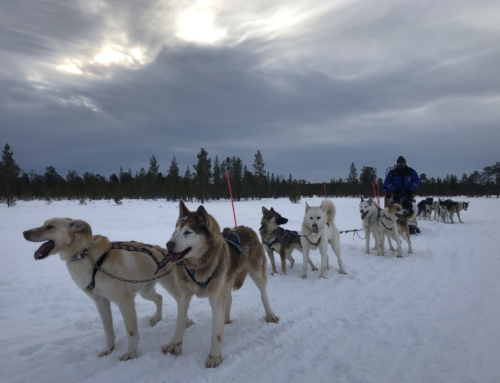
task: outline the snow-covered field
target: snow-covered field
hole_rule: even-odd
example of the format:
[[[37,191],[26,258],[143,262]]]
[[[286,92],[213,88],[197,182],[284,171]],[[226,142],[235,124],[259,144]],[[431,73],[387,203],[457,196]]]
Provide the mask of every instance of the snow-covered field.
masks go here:
[[[104,200],[82,206],[76,201],[61,201],[46,205],[43,201],[19,202],[13,209],[0,204],[0,382],[298,382],[427,382],[431,383],[479,382],[500,382],[500,253],[499,249],[500,199],[473,199],[467,212],[462,213],[463,224],[444,224],[433,221],[418,221],[423,233],[412,237],[414,254],[406,254],[407,246],[403,241],[404,258],[399,259],[390,251],[383,257],[364,253],[365,242],[348,234],[341,235],[342,258],[348,275],[339,275],[336,258],[329,248],[331,270],[327,274],[328,279],[318,280],[318,272],[308,271],[308,279],[301,280],[302,254],[295,252],[296,266],[288,274],[268,277],[268,293],[273,310],[280,318],[279,324],[266,324],[259,291],[250,279],[233,295],[232,324],[226,325],[222,349],[224,360],[219,368],[207,370],[204,363],[210,349],[211,311],[208,300],[192,299],[189,315],[197,324],[187,329],[181,356],[163,355],[159,348],[173,336],[177,311],[175,302],[159,284],[157,290],[164,296],[163,321],[149,328],[149,318],[154,312],[154,304],[136,297],[140,336],[139,358],[122,363],[117,358],[125,351],[127,340],[122,318],[116,306],[112,306],[117,348],[109,357],[96,358],[105,345],[102,325],[94,304],[77,288],[57,255],[35,262],[32,255],[39,245],[23,240],[22,231],[39,226],[50,217],[67,217],[84,219],[91,224],[94,234],[106,235],[112,240],[133,240],[164,245],[172,234],[179,204],[162,201],[125,201],[121,207]],[[259,230],[262,206],[273,207],[290,221],[284,228],[299,230],[304,210],[304,198],[299,205],[285,200],[269,200],[235,203],[238,223]],[[334,199],[337,209],[337,225],[340,230],[361,228],[357,199]],[[230,201],[206,202],[205,208],[224,226],[234,226]],[[320,252],[310,252],[313,262],[320,264]],[[307,199],[309,205],[318,205],[322,199]]]

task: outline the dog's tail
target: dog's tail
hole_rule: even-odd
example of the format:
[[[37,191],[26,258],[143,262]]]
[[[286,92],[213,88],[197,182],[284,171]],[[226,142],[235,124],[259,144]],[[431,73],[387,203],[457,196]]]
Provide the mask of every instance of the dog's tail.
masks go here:
[[[332,223],[334,223],[334,221],[336,214],[336,208],[334,204],[331,200],[327,199],[323,201],[322,204],[327,214],[327,222]]]

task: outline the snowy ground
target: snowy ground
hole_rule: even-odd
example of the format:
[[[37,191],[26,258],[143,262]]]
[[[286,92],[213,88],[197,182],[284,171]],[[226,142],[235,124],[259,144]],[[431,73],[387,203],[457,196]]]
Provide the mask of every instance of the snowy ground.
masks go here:
[[[117,339],[115,351],[109,357],[97,358],[97,353],[104,348],[104,333],[95,306],[76,286],[57,255],[35,262],[32,256],[38,245],[23,240],[22,231],[39,226],[50,217],[72,217],[89,221],[95,234],[107,235],[111,240],[134,240],[165,245],[173,230],[179,204],[162,201],[125,201],[121,207],[112,202],[100,201],[83,206],[74,201],[54,202],[48,206],[43,201],[20,202],[13,209],[0,205],[0,263],[0,382],[282,382],[427,382],[431,383],[446,382],[500,382],[500,256],[499,247],[500,199],[473,199],[467,212],[462,213],[463,224],[444,224],[433,221],[419,221],[422,234],[412,237],[414,254],[406,254],[407,246],[403,241],[404,259],[399,259],[391,252],[384,257],[364,253],[365,242],[348,234],[341,235],[342,258],[348,275],[339,275],[335,255],[329,250],[332,269],[325,280],[318,280],[318,272],[308,272],[308,279],[301,280],[302,255],[294,252],[296,266],[285,276],[268,277],[268,293],[273,310],[280,318],[279,324],[266,324],[259,291],[250,279],[233,295],[232,324],[226,325],[222,349],[224,360],[220,368],[207,370],[204,364],[210,348],[211,312],[208,300],[193,299],[188,315],[197,323],[186,331],[182,356],[162,355],[159,347],[168,342],[175,331],[176,303],[160,285],[157,290],[164,296],[163,320],[151,329],[148,317],[154,313],[154,304],[136,297],[140,336],[138,359],[122,362],[117,359],[126,349],[126,334],[121,316],[116,306],[112,306]],[[298,206],[283,199],[235,203],[238,222],[259,230],[262,206],[273,207],[290,220],[286,228],[299,231],[304,209],[304,199]],[[337,225],[340,230],[361,228],[357,199],[334,199],[337,209]],[[207,202],[206,209],[224,226],[234,226],[230,202]],[[313,262],[320,264],[320,252],[311,252]],[[322,199],[308,199],[309,204],[318,204]]]

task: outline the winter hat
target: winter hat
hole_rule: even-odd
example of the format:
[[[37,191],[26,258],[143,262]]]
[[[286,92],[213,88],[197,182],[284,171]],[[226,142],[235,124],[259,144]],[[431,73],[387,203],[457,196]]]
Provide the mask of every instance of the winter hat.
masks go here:
[[[398,163],[402,162],[406,164],[406,161],[404,157],[400,156],[399,156],[397,160],[397,164],[400,164]]]

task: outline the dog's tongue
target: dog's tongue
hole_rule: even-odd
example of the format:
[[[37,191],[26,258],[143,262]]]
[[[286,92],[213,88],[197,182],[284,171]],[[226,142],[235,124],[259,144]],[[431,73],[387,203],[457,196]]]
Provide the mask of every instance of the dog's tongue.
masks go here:
[[[182,259],[191,249],[191,247],[189,247],[183,251],[179,253],[171,253],[170,256],[170,260],[173,264],[174,263]]]
[[[38,250],[35,251],[34,255],[34,259],[36,260],[45,258],[53,247],[54,246],[54,242],[53,241],[50,241],[43,243]]]
[[[406,219],[406,217],[402,215],[398,214],[395,215],[397,216],[399,220],[405,221]]]
[[[362,214],[361,219],[363,220],[366,216],[368,213],[369,212],[366,212]]]
[[[318,226],[314,225],[313,227],[312,225],[312,230],[313,234],[318,234]]]
[[[171,253],[170,256],[170,261],[174,263],[181,259],[182,257],[182,253]]]

